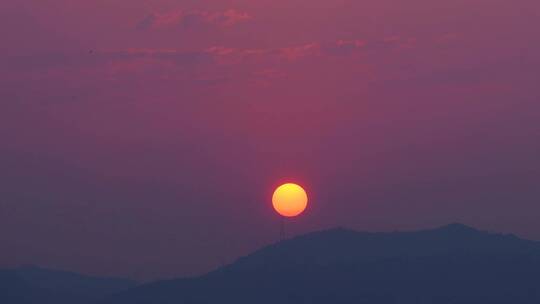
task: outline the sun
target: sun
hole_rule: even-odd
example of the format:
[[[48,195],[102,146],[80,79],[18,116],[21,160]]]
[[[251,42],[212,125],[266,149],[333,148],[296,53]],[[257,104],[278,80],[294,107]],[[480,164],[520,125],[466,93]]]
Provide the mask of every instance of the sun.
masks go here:
[[[299,215],[304,212],[307,206],[308,200],[307,194],[305,190],[300,186],[296,184],[292,183],[288,183],[280,186],[275,190],[272,199],[273,206],[276,211],[281,215],[285,217],[294,217]]]

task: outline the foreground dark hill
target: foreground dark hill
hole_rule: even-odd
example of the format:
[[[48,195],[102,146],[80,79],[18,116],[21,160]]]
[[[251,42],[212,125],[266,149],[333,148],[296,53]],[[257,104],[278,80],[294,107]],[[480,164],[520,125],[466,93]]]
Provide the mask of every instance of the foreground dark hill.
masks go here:
[[[7,270],[0,270],[0,303],[9,303],[26,304],[39,303],[51,299],[48,293],[32,286],[17,275],[15,271]]]
[[[13,304],[79,304],[94,303],[106,297],[135,286],[136,282],[130,280],[118,278],[109,278],[88,276],[70,272],[46,269],[32,266],[27,266],[14,269],[0,270],[0,303]]]
[[[163,281],[141,286],[110,298],[103,303],[112,304],[219,303],[282,303],[317,303],[423,304],[468,303],[472,304],[493,303],[512,303],[517,304],[540,303],[540,243],[524,240],[511,235],[492,234],[454,223],[438,229],[414,232],[376,233],[363,233],[340,229],[314,233],[292,239],[264,248],[228,266],[198,278]]]

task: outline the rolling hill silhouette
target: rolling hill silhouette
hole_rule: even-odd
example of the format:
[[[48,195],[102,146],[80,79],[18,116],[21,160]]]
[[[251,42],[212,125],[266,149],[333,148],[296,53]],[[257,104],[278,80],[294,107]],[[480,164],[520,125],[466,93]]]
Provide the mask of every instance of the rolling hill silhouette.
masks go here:
[[[540,303],[540,243],[521,239],[512,235],[492,234],[458,224],[452,224],[437,229],[413,232],[375,233],[365,233],[342,229],[337,229],[312,233],[266,247],[231,264],[201,277],[157,282],[140,286],[108,298],[103,304],[231,303],[241,304],[248,303],[292,303],[344,303],[397,304],[504,303],[525,304]]]
[[[342,229],[336,229],[312,233],[268,246],[238,260],[234,263],[200,277],[161,281],[135,287],[133,280],[84,276],[74,273],[27,267],[0,271],[0,303],[13,304],[155,304],[258,303],[279,303],[283,304],[302,303],[316,304],[323,303],[416,304],[470,304],[499,303],[525,304],[540,303],[540,243],[521,239],[511,235],[493,234],[458,224],[452,224],[436,229],[412,232],[368,233]]]
[[[135,286],[136,282],[131,280],[116,278],[108,278],[88,276],[70,272],[46,269],[33,266],[26,266],[15,269],[0,270],[0,303],[6,304],[81,304],[94,303],[110,295]]]
[[[7,270],[0,270],[0,303],[6,303],[27,304],[38,303],[43,300],[47,301],[50,295],[46,292],[37,288],[32,287],[29,283],[25,281],[17,275],[15,271]]]

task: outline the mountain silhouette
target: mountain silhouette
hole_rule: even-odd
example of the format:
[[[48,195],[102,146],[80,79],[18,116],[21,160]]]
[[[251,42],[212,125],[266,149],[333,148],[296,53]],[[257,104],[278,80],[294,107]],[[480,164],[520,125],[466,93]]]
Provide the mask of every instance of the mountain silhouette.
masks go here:
[[[24,266],[19,268],[4,270],[0,270],[0,303],[13,304],[79,304],[94,303],[110,295],[135,286],[136,282],[131,280],[116,278],[109,278],[88,276],[70,272],[46,269],[33,266]]]
[[[103,304],[155,304],[256,303],[260,304],[279,303],[283,304],[302,303],[316,304],[321,303],[422,304],[440,304],[461,303],[465,304],[500,303],[526,304],[540,303],[540,243],[521,239],[514,236],[490,233],[459,224],[453,224],[435,229],[411,232],[368,233],[342,229],[336,229],[312,233],[287,240],[271,245],[239,259],[234,263],[200,277],[154,282],[109,297]]]
[[[48,301],[51,297],[47,292],[31,286],[30,284],[18,276],[15,271],[9,270],[0,270],[0,303],[8,303],[25,304],[40,303],[40,301]]]
[[[522,239],[512,235],[490,233],[459,224],[453,224],[435,229],[409,232],[374,233],[358,232],[341,228],[311,233],[267,246],[228,265],[200,277],[162,281],[136,286],[135,282],[123,279],[92,277],[69,272],[51,270],[30,266],[0,271],[0,303],[15,304],[208,304],[212,303],[259,304],[327,303],[414,304],[467,304],[502,303],[525,304],[540,303],[540,243]]]

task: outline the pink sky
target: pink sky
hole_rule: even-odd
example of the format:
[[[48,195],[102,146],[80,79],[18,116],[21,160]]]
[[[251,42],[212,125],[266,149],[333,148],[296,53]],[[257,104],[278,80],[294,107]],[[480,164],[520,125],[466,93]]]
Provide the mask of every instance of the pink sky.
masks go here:
[[[315,199],[311,211],[290,228],[293,234],[335,226],[374,230],[411,229],[459,221],[476,226],[540,239],[538,215],[540,168],[540,74],[540,2],[531,0],[415,0],[171,1],[141,1],[5,0],[0,3],[0,65],[0,142],[0,223],[0,238],[8,243],[0,256],[0,264],[33,263],[100,274],[116,274],[147,278],[200,273],[276,239],[275,218],[265,201],[276,181],[291,179],[305,183]]]

